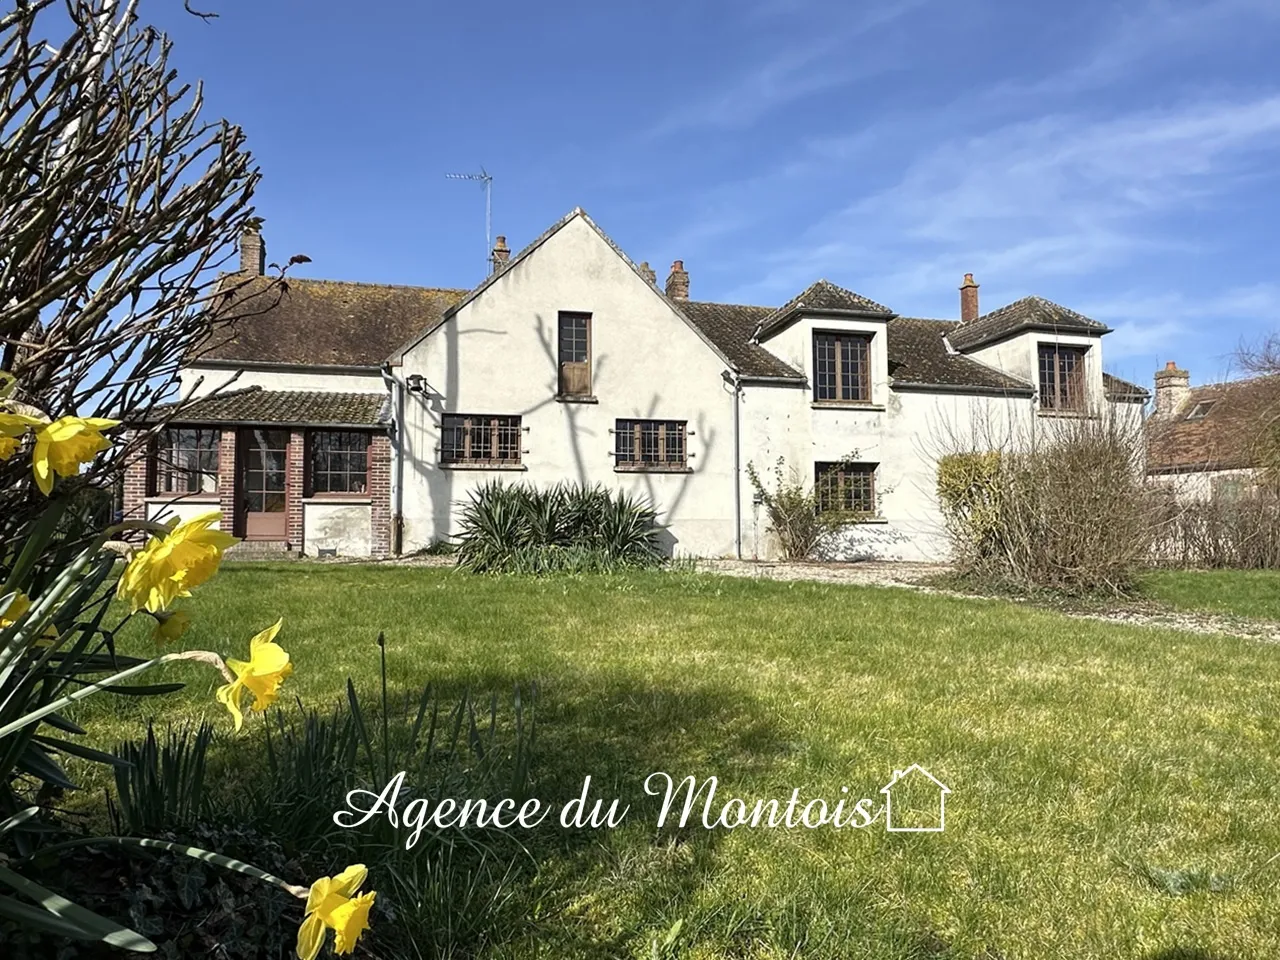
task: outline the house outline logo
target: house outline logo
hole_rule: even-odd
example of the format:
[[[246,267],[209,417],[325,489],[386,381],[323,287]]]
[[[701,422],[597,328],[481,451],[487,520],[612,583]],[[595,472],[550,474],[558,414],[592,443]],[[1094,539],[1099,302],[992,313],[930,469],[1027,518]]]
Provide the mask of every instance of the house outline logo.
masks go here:
[[[945,828],[945,798],[952,790],[917,763],[902,770],[895,770],[891,779],[879,792],[885,796],[885,828],[887,832],[942,832]],[[895,785],[917,772],[924,776],[938,788],[939,817],[937,826],[916,827],[906,826],[894,826],[893,819],[892,792]]]

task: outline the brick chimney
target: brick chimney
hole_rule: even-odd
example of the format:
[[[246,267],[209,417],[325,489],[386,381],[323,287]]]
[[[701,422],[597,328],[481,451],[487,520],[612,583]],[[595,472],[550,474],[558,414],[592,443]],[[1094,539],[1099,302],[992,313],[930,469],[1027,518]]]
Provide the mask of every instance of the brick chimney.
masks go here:
[[[689,300],[689,274],[684,270],[683,260],[675,260],[672,265],[671,270],[665,285],[665,293],[669,298],[677,300]]]
[[[1178,368],[1174,361],[1169,361],[1164,369],[1157,371],[1154,377],[1155,385],[1155,411],[1157,415],[1170,416],[1177,414],[1190,395],[1189,372]]]
[[[639,265],[639,271],[650,284],[656,287],[656,273],[646,260]]]
[[[980,315],[978,293],[979,285],[974,280],[972,273],[966,273],[960,288],[961,323],[967,323],[973,321]]]
[[[506,266],[510,258],[510,251],[505,236],[500,235],[495,238],[494,246],[491,253],[491,272],[494,273],[498,272]]]
[[[259,231],[253,228],[247,228],[242,234],[240,242],[240,271],[247,274],[260,276],[264,274],[266,261],[266,247]]]

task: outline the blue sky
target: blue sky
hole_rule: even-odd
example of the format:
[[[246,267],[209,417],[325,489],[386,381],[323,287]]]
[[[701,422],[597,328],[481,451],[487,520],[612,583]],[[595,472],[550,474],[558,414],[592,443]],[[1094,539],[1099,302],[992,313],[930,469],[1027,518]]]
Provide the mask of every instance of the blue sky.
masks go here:
[[[1096,3],[752,0],[637,4],[567,2],[456,4],[319,0],[205,0],[223,15],[208,24],[181,14],[179,3],[150,0],[141,11],[175,36],[174,62],[186,77],[205,79],[208,110],[244,125],[265,176],[257,198],[272,259],[301,251],[314,258],[303,276],[470,287],[484,272],[483,195],[477,186],[445,180],[444,173],[485,168],[494,175],[494,226],[517,250],[574,206],[583,206],[632,258],[653,263],[661,280],[675,257],[686,261],[694,298],[775,304],[823,276],[908,315],[956,317],[961,274],[976,273],[984,311],[1035,292],[1112,325],[1104,348],[1108,369],[1148,385],[1156,366],[1175,358],[1200,382],[1231,373],[1234,348],[1280,326],[1280,4],[1273,0]]]

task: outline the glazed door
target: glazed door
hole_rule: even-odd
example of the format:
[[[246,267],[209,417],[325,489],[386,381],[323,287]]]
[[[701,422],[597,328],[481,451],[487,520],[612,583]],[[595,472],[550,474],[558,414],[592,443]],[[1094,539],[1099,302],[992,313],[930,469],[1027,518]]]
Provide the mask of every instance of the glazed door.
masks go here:
[[[286,485],[289,431],[263,428],[242,429],[240,436],[241,498],[245,540],[287,540]]]

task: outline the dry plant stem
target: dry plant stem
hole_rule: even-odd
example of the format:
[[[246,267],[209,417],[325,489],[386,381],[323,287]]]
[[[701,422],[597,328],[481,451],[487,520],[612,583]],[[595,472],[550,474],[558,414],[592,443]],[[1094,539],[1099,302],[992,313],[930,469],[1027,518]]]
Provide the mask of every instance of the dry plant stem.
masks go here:
[[[114,684],[164,663],[182,660],[193,660],[214,666],[228,682],[234,682],[236,678],[219,655],[208,651],[186,651],[180,653],[166,654],[120,672],[75,691],[37,709],[0,728],[0,739],[72,704],[93,695]]]

